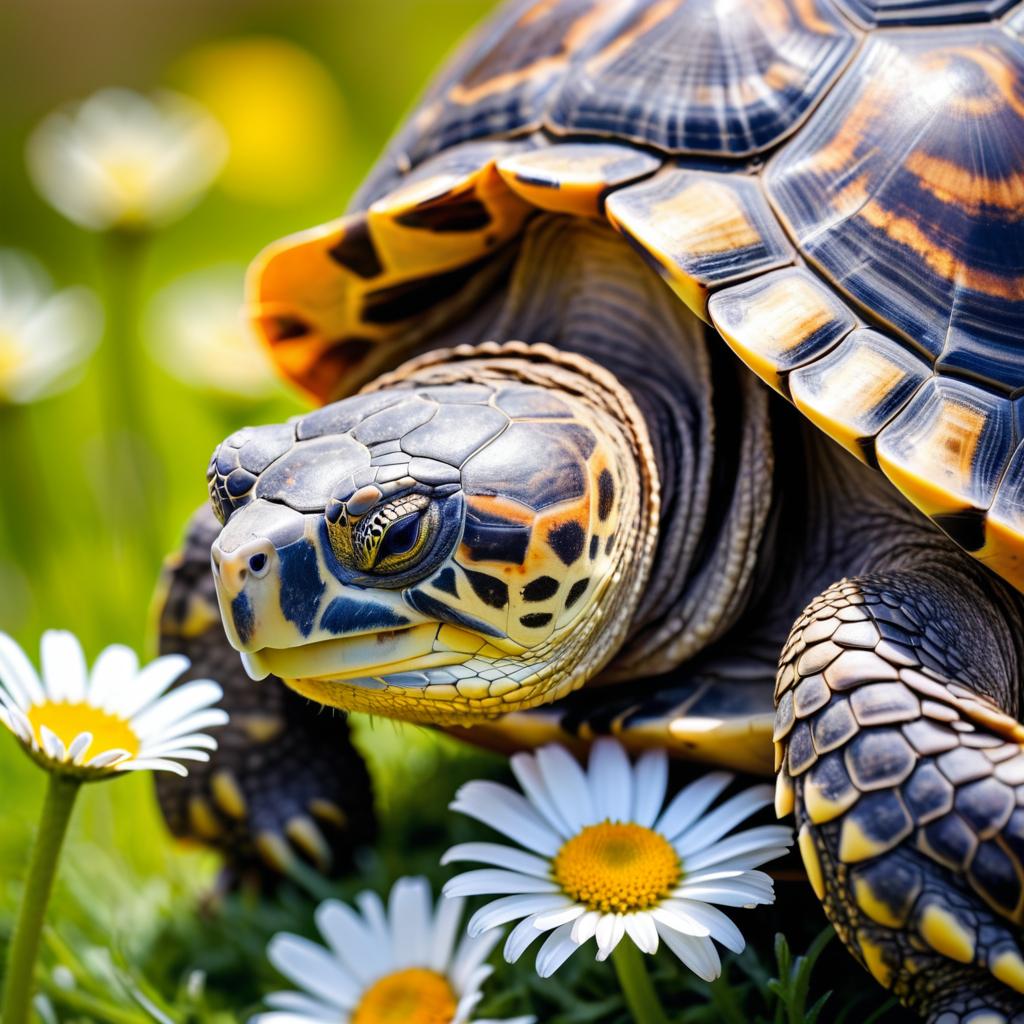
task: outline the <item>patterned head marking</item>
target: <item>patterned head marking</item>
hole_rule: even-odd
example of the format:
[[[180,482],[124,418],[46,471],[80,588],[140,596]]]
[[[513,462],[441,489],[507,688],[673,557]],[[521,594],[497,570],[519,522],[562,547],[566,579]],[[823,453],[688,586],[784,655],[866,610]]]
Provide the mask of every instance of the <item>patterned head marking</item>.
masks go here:
[[[229,637],[255,678],[275,673],[301,692],[325,704],[421,721],[464,722],[552,700],[579,685],[607,661],[623,638],[653,544],[653,503],[646,437],[627,397],[611,382],[611,396],[564,370],[508,358],[403,368],[380,389],[336,403],[285,426],[248,429],[226,440],[214,455],[209,474],[213,505],[225,526],[212,551],[221,610]]]

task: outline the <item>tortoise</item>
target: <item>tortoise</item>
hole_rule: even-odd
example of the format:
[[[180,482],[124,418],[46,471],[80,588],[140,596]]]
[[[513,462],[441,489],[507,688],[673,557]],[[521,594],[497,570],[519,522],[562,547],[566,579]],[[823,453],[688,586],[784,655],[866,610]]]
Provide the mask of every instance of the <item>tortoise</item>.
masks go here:
[[[505,751],[614,733],[631,750],[660,745],[682,758],[777,776],[777,814],[793,815],[808,880],[850,953],[906,1005],[937,1024],[1024,1021],[1024,726],[1019,724],[1024,630],[1024,5],[1010,0],[545,0],[502,7],[432,86],[341,219],[274,243],[254,261],[247,291],[251,315],[283,374],[322,406],[285,424],[241,429],[218,446],[207,472],[212,506],[193,520],[184,553],[169,564],[161,615],[162,644],[226,683],[234,718],[208,771],[162,789],[173,829],[282,868],[299,855],[326,869],[371,830],[367,776],[330,707],[437,725]]]

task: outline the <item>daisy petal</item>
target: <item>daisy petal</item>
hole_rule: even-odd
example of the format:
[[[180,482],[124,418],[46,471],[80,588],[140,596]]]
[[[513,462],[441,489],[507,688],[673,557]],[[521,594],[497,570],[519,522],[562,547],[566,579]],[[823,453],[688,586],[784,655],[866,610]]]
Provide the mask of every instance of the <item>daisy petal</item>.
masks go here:
[[[144,741],[155,733],[170,733],[171,727],[195,713],[206,709],[221,700],[223,691],[220,685],[210,680],[195,680],[185,684],[163,699],[150,705],[133,719],[133,727],[140,738]],[[163,676],[156,676],[162,682]]]
[[[579,947],[571,938],[571,924],[563,924],[549,934],[537,955],[536,962],[536,969],[539,976],[545,978],[551,977]]]
[[[0,680],[17,705],[24,711],[32,705],[45,703],[46,696],[38,674],[26,655],[17,643],[8,634],[0,633]]]
[[[643,752],[634,769],[634,802],[633,819],[636,823],[648,828],[652,827],[664,802],[668,779],[668,755],[662,748]]]
[[[737,884],[721,883],[722,884],[684,885],[676,890],[675,894],[681,898],[734,907],[748,907],[752,905],[763,905],[772,902],[772,893],[758,891]]]
[[[633,807],[633,772],[628,758],[620,743],[613,739],[603,737],[596,740],[591,747],[588,768],[588,781],[596,820],[625,821],[631,820]]]
[[[516,925],[509,934],[504,945],[503,956],[507,963],[516,963],[533,942],[543,934],[535,925],[535,917],[532,915],[525,918]]]
[[[361,993],[354,980],[323,947],[299,936],[288,934],[279,934],[272,939],[267,950],[268,959],[278,971],[306,991],[331,1006],[342,1009],[355,1005]]]
[[[679,960],[699,977],[708,982],[715,980],[721,974],[721,962],[713,943],[708,939],[703,939],[685,935],[659,924],[658,929],[661,938]]]
[[[325,1022],[336,1024],[338,1013],[337,1008],[327,1005],[312,997],[303,993],[287,991],[268,994],[264,1000],[272,1008],[300,1014],[306,1021]]]
[[[499,941],[501,937],[499,932],[493,930],[476,937],[464,937],[460,944],[448,973],[451,980],[457,991],[465,991],[470,977],[474,971],[483,964]]]
[[[445,884],[443,892],[447,896],[469,896],[534,893],[552,893],[561,891],[555,882],[545,879],[541,879],[506,870],[487,868],[463,873],[452,878]]]
[[[432,932],[429,943],[429,966],[436,971],[442,971],[451,958],[456,937],[465,907],[465,901],[460,898],[443,898],[438,903],[432,926]],[[468,934],[473,935],[472,931],[467,928]]]
[[[732,774],[721,772],[713,772],[689,784],[674,797],[653,827],[670,841],[674,840],[691,824],[697,820],[732,780]]]
[[[41,654],[43,681],[50,700],[56,702],[79,702],[85,699],[87,687],[87,669],[84,653],[78,639],[70,632],[63,630],[48,630],[43,635],[41,642]]]
[[[640,951],[652,955],[657,952],[659,942],[657,929],[650,913],[646,912],[641,912],[626,915],[624,920],[626,933]]]
[[[535,756],[544,781],[546,790],[563,818],[575,832],[595,822],[597,818],[586,776],[577,762],[565,748],[555,745],[548,745],[538,749]]]
[[[598,923],[600,922],[602,916],[600,912],[596,911],[588,911],[573,923],[572,936],[574,941],[581,945],[595,936]]]
[[[536,927],[543,931],[560,927],[566,923],[571,924],[586,912],[582,905],[576,904],[537,914],[535,920]]]
[[[160,732],[159,736],[162,741],[175,739],[182,735],[188,735],[195,731],[218,727],[227,724],[229,717],[226,711],[221,708],[210,708],[195,713]]]
[[[548,823],[562,839],[568,838],[574,831],[562,817],[557,806],[548,793],[544,783],[544,778],[532,753],[520,752],[513,755],[510,760],[510,765],[516,778],[528,799],[537,809]]]
[[[655,921],[683,934],[699,938],[705,938],[711,935],[710,929],[688,912],[688,907],[696,904],[692,901],[666,900],[660,906],[653,908],[650,913]]]
[[[429,956],[432,909],[429,885],[424,877],[399,878],[390,890],[388,913],[391,931],[391,942],[396,966],[402,968],[426,963]]]
[[[571,904],[567,896],[561,893],[545,894],[518,894],[501,897],[487,904],[475,912],[468,922],[467,930],[470,935],[476,935],[525,916],[538,915],[565,908]]]
[[[388,970],[389,962],[381,953],[363,919],[347,905],[337,900],[330,899],[320,905],[315,914],[317,927],[344,967],[363,985],[368,984]]]
[[[187,777],[188,771],[184,766],[174,761],[158,758],[151,759],[137,759],[123,762],[117,765],[119,770],[128,771],[168,771],[183,777]]]
[[[89,679],[88,701],[92,706],[107,710],[107,700],[116,698],[116,693],[126,687],[135,685],[135,678],[138,671],[138,659],[134,651],[125,645],[113,644],[101,651],[92,668]]]
[[[544,878],[550,877],[550,867],[548,861],[522,850],[498,844],[478,842],[458,844],[444,854],[441,860],[443,866],[454,862],[465,861],[474,861]]]
[[[523,845],[545,855],[554,855],[561,846],[559,838],[533,805],[520,794],[502,784],[480,781],[464,784],[458,791],[450,809],[470,816],[506,835]]]
[[[91,733],[83,732],[78,735],[68,747],[67,756],[68,760],[76,764],[80,764],[82,756],[92,743],[93,737]]]
[[[607,913],[602,916],[597,925],[595,936],[598,945],[597,960],[602,961],[606,960],[618,945],[625,933],[625,923],[622,915],[618,914]]]
[[[356,896],[356,902],[363,916],[366,926],[371,934],[371,941],[377,945],[382,956],[386,958],[387,964],[393,962],[393,952],[391,948],[391,935],[382,901],[378,895],[367,889]]]
[[[687,857],[686,868],[689,873],[719,864],[732,858],[778,847],[788,847],[793,841],[792,831],[787,826],[765,825],[734,834],[709,845]]]
[[[116,763],[130,759],[132,755],[129,751],[121,749],[112,749],[103,752],[90,759],[87,763],[85,767],[96,768],[103,768],[112,766]]]
[[[693,829],[688,835],[676,840],[675,847],[682,857],[703,849],[717,840],[737,824],[759,810],[772,804],[774,800],[774,794],[771,786],[764,785],[753,787],[734,796],[703,818],[698,827]]]
[[[739,929],[729,917],[716,907],[695,901],[683,900],[676,900],[671,903],[684,909],[691,919],[707,928],[711,937],[733,952],[739,954],[745,947],[745,941]]]
[[[54,761],[63,762],[65,758],[65,748],[63,743],[46,725],[40,725],[39,732],[43,750],[47,757]]]

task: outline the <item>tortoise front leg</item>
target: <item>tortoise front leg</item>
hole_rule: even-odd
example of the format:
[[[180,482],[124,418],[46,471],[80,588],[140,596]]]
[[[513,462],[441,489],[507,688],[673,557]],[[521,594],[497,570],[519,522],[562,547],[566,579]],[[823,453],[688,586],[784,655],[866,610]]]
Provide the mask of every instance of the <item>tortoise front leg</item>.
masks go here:
[[[208,764],[191,765],[189,777],[157,780],[161,808],[173,833],[221,850],[234,876],[286,872],[296,856],[329,875],[349,867],[354,847],[371,839],[375,831],[371,784],[365,765],[351,743],[345,716],[314,704],[289,690],[274,676],[254,684],[223,633],[210,567],[210,547],[221,527],[206,506],[192,517],[183,551],[167,563],[159,608],[160,654],[183,653],[193,664],[182,680],[199,677],[214,678],[224,689],[223,705],[231,716],[228,725],[211,731],[220,745]]]
[[[844,943],[879,982],[934,1024],[1024,1023],[1024,957],[1021,952],[1024,894],[1024,729],[1017,721],[1021,636],[1018,598],[970,566],[946,565],[842,580],[822,593],[797,621],[783,654],[778,678],[776,739],[779,813],[795,812],[799,845],[811,884]]]

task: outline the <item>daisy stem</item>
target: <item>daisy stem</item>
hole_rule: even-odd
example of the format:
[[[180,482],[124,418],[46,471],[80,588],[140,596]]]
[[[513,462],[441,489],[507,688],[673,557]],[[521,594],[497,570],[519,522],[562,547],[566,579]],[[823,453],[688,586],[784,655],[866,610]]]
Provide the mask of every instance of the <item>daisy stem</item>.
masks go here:
[[[158,560],[162,552],[155,520],[156,506],[153,490],[158,471],[154,464],[156,456],[151,437],[151,420],[144,386],[142,341],[139,330],[140,298],[142,274],[149,238],[144,231],[112,231],[103,236],[102,264],[105,280],[107,330],[102,353],[104,380],[103,410],[106,418],[108,464],[103,493],[113,496],[107,503],[109,518],[119,534],[134,533],[144,544],[144,555],[151,560]]]
[[[612,958],[625,1001],[635,1024],[668,1024],[668,1020],[662,1007],[644,962],[644,957],[632,942],[624,940],[619,942],[612,954]]]
[[[18,918],[9,948],[1,1013],[3,1024],[27,1024],[31,1009],[35,969],[46,910],[52,890],[58,861],[70,818],[81,783],[78,779],[54,772],[50,774],[37,834],[30,860]]]

